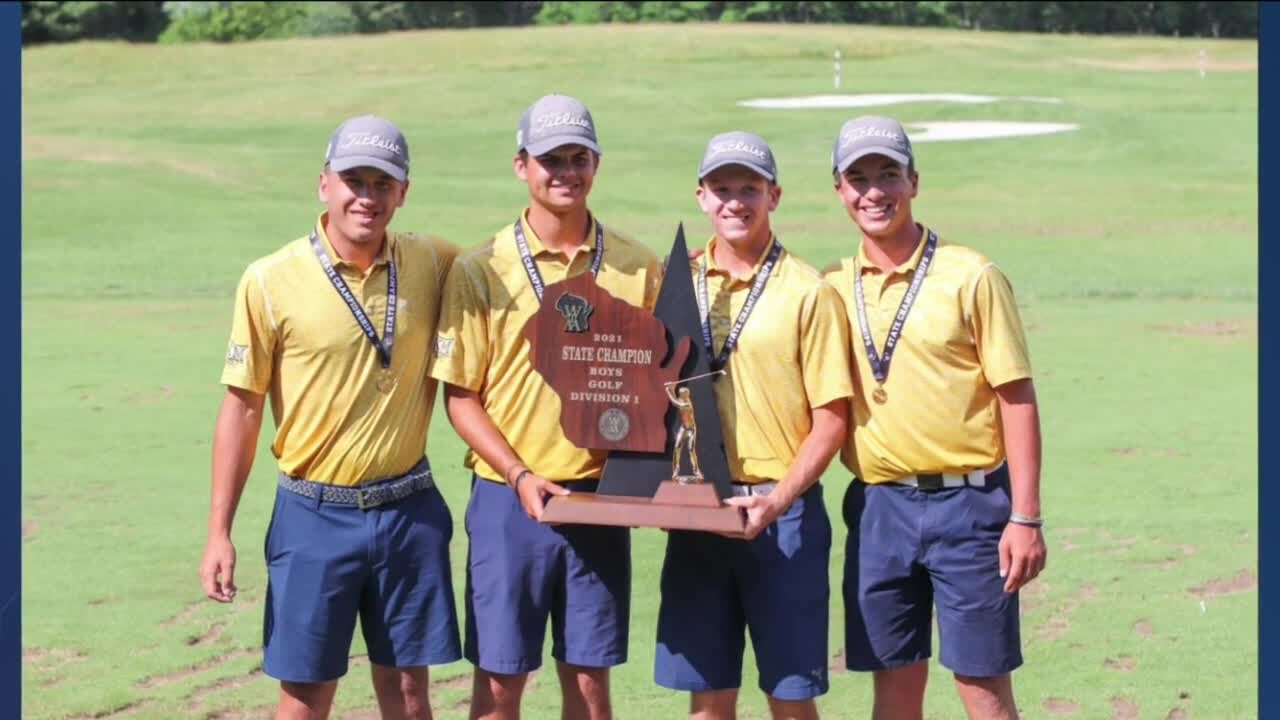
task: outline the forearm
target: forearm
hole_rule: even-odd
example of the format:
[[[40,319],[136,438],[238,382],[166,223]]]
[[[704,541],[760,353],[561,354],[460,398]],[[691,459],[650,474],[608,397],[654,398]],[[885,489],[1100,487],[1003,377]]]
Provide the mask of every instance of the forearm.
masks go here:
[[[775,491],[775,502],[780,509],[784,509],[816,483],[829,465],[835,454],[845,442],[848,426],[849,403],[847,399],[841,399],[814,409],[811,429],[799,448],[796,456]]]
[[[1040,484],[1041,466],[1041,438],[1037,403],[1032,382],[1028,379],[1013,382],[996,389],[1000,404],[1002,431],[1006,450],[1011,489],[1012,512],[1019,514],[1039,518],[1041,511]]]
[[[262,418],[263,396],[237,390],[229,390],[224,398],[216,423],[213,443],[211,497],[208,531],[210,537],[229,537],[236,511],[254,459]]]
[[[446,411],[452,425],[461,438],[484,462],[504,475],[503,482],[513,482],[517,469],[525,466],[484,408],[478,394],[446,383]]]

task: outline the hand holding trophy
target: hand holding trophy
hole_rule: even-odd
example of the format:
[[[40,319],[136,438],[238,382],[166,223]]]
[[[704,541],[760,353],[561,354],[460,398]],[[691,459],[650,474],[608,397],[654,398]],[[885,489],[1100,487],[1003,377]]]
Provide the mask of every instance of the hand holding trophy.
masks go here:
[[[730,481],[714,393],[709,383],[685,384],[723,374],[724,370],[709,372],[707,353],[695,339],[702,331],[696,320],[693,280],[688,264],[677,262],[667,269],[653,314],[612,297],[586,273],[545,287],[546,297],[558,299],[544,305],[525,327],[534,367],[562,400],[561,423],[567,437],[578,446],[610,452],[596,493],[579,493],[548,499],[541,522],[699,530],[739,537],[746,526],[743,511],[722,502],[730,496]],[[682,226],[669,257],[687,258]],[[687,456],[690,473],[681,472]]]

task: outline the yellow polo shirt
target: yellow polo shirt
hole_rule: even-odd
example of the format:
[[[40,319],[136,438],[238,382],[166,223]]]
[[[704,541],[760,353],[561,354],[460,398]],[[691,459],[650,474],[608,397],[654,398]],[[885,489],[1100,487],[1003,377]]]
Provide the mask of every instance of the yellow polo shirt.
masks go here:
[[[841,455],[843,463],[864,482],[877,483],[916,473],[961,472],[998,465],[1006,457],[994,387],[1032,376],[1026,340],[1009,280],[989,259],[972,249],[939,241],[930,267],[901,333],[885,383],[886,403],[876,403],[872,397],[876,384],[859,330],[854,287],[855,272],[862,273],[868,320],[876,352],[882,356],[887,334],[922,256],[928,229],[912,257],[887,275],[868,260],[863,247],[856,258],[846,258],[825,275],[843,298],[850,324],[858,391],[853,402],[854,418],[851,437]]]
[[[325,273],[306,235],[249,265],[239,281],[229,343],[221,383],[269,396],[276,432],[271,446],[281,472],[314,481],[349,486],[402,474],[423,458],[437,383],[425,373],[440,303],[440,291],[457,249],[442,239],[389,232],[381,254],[367,274],[339,259],[323,230],[323,214],[315,227],[334,265],[382,339],[388,299],[388,258],[395,257],[398,285],[397,311],[391,368],[397,382],[388,394],[374,386],[382,367],[377,353]]]
[[[754,483],[782,479],[812,427],[811,409],[853,394],[848,322],[838,294],[819,272],[784,249],[740,334],[737,347],[730,355],[725,376],[719,376],[714,385],[729,467],[735,482]],[[770,244],[747,276],[735,278],[715,264],[713,250],[718,239],[713,238],[693,268],[695,286],[702,267],[707,266],[707,295],[714,356],[719,353],[776,238]]]
[[[517,250],[513,224],[505,226],[489,241],[460,255],[449,274],[430,372],[432,378],[478,393],[485,410],[522,462],[535,473],[555,482],[600,477],[607,451],[589,451],[575,446],[565,437],[559,422],[562,404],[558,395],[533,368],[522,331],[540,305]],[[647,247],[604,227],[604,256],[596,282],[615,297],[650,311],[654,307],[661,278],[661,260]],[[527,211],[523,226],[531,254],[546,286],[589,271],[596,252],[594,223],[585,242],[572,258],[547,249],[527,221]],[[463,464],[485,479],[503,482],[503,469],[492,467],[469,448]]]

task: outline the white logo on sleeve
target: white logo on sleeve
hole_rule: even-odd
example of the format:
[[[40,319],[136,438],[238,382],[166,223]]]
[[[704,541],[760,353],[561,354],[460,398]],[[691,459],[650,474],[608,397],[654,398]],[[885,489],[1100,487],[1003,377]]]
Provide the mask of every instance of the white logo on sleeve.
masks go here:
[[[445,358],[451,357],[455,346],[455,339],[437,334],[434,345],[435,353],[438,357]]]
[[[227,365],[239,366],[244,365],[246,358],[247,345],[243,345],[230,342],[228,348],[225,359]]]

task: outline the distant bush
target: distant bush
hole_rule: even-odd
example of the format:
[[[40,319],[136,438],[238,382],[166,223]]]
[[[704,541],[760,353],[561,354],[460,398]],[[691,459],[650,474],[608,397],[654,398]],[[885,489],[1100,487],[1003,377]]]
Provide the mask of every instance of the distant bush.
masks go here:
[[[387,32],[431,28],[653,22],[853,23],[874,25],[951,27],[1002,31],[1231,37],[1258,37],[1258,3],[1228,0],[1155,0],[1142,2],[971,0],[922,0],[914,3],[891,0],[730,0],[565,2],[560,0],[444,1],[417,2],[382,0],[340,2],[23,2],[22,37],[25,44],[100,38],[171,42],[200,41],[227,42],[279,37]]]
[[[568,2],[551,1],[542,3],[541,9],[535,17],[535,23],[542,25],[586,24],[592,24],[601,22],[598,3]]]
[[[358,32],[370,33],[442,27],[453,28],[527,25],[545,2],[452,2],[448,1],[408,2],[379,0],[362,2],[343,2],[338,4],[348,6],[357,20]],[[590,7],[598,3],[562,3]]]
[[[192,42],[230,42],[272,38],[290,37],[297,34],[307,15],[307,2],[278,2],[247,1],[243,2],[166,2],[163,7],[172,20],[158,39],[163,43]]]
[[[348,3],[328,2],[306,2],[304,15],[296,20],[291,28],[294,35],[309,36],[342,35],[359,32],[359,22]]]
[[[166,27],[168,20],[160,2],[68,2],[35,1],[22,3],[22,43],[27,44],[70,41],[85,38],[120,39],[134,41],[154,41]]]

